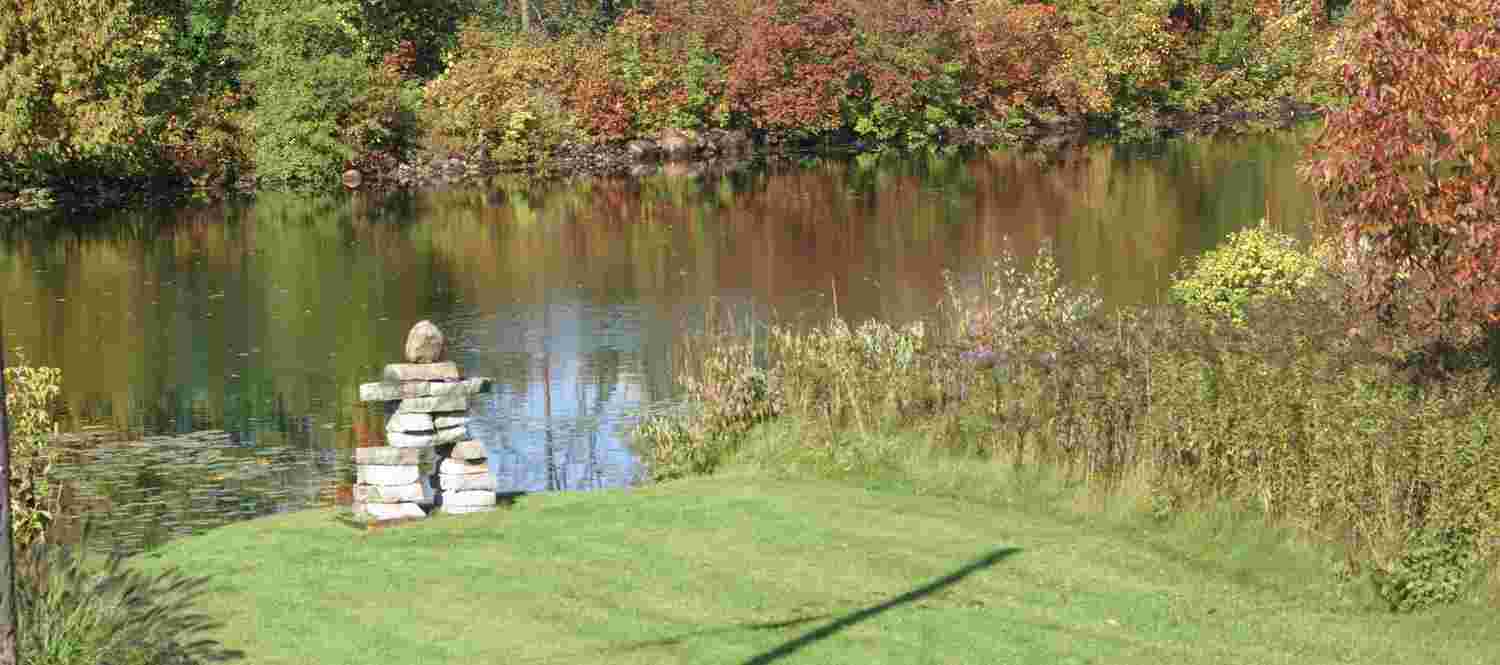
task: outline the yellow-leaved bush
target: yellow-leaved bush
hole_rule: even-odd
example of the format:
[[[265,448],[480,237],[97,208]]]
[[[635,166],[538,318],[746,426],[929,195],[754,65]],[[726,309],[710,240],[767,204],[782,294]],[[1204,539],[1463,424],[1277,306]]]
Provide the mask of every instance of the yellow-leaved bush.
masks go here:
[[[1272,229],[1263,221],[1259,225],[1233,233],[1218,247],[1199,257],[1192,265],[1187,275],[1174,281],[1170,288],[1171,298],[1198,312],[1243,323],[1247,306],[1257,299],[1267,296],[1291,297],[1310,285],[1318,272],[1318,262],[1310,255],[1298,249],[1296,239]]]
[[[560,143],[580,136],[573,114],[564,108],[564,85],[571,77],[575,37],[552,42],[517,36],[514,42],[472,26],[460,33],[458,55],[443,74],[425,85],[423,119],[428,125],[436,145],[464,152],[490,150],[488,157],[503,162],[533,162],[550,154]]]

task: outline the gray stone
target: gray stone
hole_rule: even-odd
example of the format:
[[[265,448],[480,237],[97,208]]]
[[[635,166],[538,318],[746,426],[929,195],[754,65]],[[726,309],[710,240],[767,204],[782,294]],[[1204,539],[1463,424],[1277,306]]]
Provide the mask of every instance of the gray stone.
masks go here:
[[[402,485],[420,482],[420,473],[417,465],[373,465],[364,464],[356,466],[357,483],[372,485]]]
[[[444,492],[442,496],[442,506],[447,507],[461,507],[492,506],[496,505],[496,494],[492,491],[477,491],[470,491]]]
[[[477,462],[454,458],[446,458],[439,461],[437,470],[439,474],[461,475],[466,474],[488,473],[488,465],[482,461]]]
[[[494,492],[497,488],[497,480],[490,474],[486,472],[481,474],[438,474],[438,487],[442,492],[483,491]]]
[[[467,440],[450,445],[437,447],[436,454],[442,458],[449,458],[472,461],[486,459],[487,453],[482,443],[474,440]]]
[[[655,157],[659,151],[658,146],[652,141],[645,139],[638,139],[629,142],[626,146],[627,152],[631,158],[638,161],[651,159]]]
[[[359,503],[386,503],[419,502],[425,499],[422,483],[411,483],[402,485],[380,485],[358,484],[352,488],[353,501]]]
[[[405,345],[405,357],[409,363],[434,363],[441,359],[444,351],[445,341],[444,335],[437,326],[428,320],[422,320],[415,324],[409,332]]]
[[[370,465],[405,466],[420,464],[422,450],[411,448],[405,448],[386,446],[384,447],[373,447],[359,448],[355,450],[354,459],[357,464]]]
[[[444,362],[406,364],[389,364],[385,366],[382,375],[382,381],[388,383],[399,383],[407,381],[450,381],[459,379],[460,375],[456,364],[450,361]]]
[[[669,159],[682,159],[689,158],[695,155],[701,147],[700,139],[697,133],[691,130],[670,128],[661,130],[657,143]]]
[[[355,502],[352,507],[355,517],[362,520],[371,521],[379,521],[426,518],[426,514],[416,503],[363,503]]]
[[[436,433],[414,434],[386,431],[386,442],[390,447],[403,448],[420,448],[435,446]]]
[[[359,188],[362,183],[362,176],[361,172],[355,169],[349,169],[342,173],[342,181],[346,188],[353,189]]]
[[[461,394],[408,398],[403,400],[397,408],[397,413],[427,413],[461,411],[466,411],[468,407],[467,395]]]
[[[410,398],[460,394],[467,395],[490,392],[491,380],[482,376],[458,381],[412,381],[396,383],[378,382],[361,384],[358,398],[362,402],[376,402],[393,401]]]
[[[463,426],[468,424],[469,420],[465,412],[454,412],[450,413],[436,413],[432,414],[433,419],[436,429],[442,429]]]
[[[455,427],[453,428],[439,430],[434,436],[434,441],[433,445],[440,445],[453,443],[462,441],[468,438],[467,427]]]
[[[433,417],[426,413],[395,413],[388,421],[386,427],[387,432],[426,433],[430,433],[437,429]]]

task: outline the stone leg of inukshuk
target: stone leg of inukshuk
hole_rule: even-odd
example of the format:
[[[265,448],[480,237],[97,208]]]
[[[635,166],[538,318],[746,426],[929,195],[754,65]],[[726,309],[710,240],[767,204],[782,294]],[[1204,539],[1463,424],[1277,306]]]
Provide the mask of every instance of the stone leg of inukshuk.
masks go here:
[[[468,396],[489,391],[489,380],[484,378],[462,379],[455,363],[436,361],[442,354],[443,336],[431,322],[423,321],[414,326],[407,340],[407,357],[410,363],[386,365],[381,382],[361,384],[359,397],[361,402],[379,402],[387,404],[386,447],[356,450],[359,478],[355,490],[355,514],[368,519],[380,520],[425,516],[417,504],[423,497],[418,466],[421,450],[439,445],[449,449],[459,442],[478,444],[468,440],[467,427]],[[360,497],[391,498],[384,504],[395,504],[403,507],[371,508],[381,502]],[[363,462],[365,459],[400,460],[396,463]],[[493,484],[491,480],[490,505],[494,505]],[[401,490],[376,489],[400,485]],[[416,483],[414,492],[406,483]]]
[[[487,466],[485,449],[479,441],[468,440],[450,445],[437,446],[437,469],[435,486],[440,489],[440,509],[446,513],[467,513],[493,510],[496,505],[496,483]]]
[[[413,448],[375,447],[357,449],[355,453],[357,483],[353,489],[353,510],[357,518],[375,521],[421,518],[426,515],[418,504],[424,497],[419,468],[421,450]]]

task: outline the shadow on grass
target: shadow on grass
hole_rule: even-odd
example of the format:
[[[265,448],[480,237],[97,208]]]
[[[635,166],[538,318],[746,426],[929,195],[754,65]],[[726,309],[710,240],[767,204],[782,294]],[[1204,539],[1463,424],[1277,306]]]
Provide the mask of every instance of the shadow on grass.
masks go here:
[[[1021,548],[1009,547],[995,550],[941,578],[877,605],[851,613],[745,661],[745,665],[760,665],[773,662],[851,626],[894,608],[916,601],[946,588],[977,572],[991,567],[1003,560],[1020,552]],[[549,656],[538,662],[576,662],[579,658],[601,654],[620,654],[657,648],[673,647],[694,639],[749,630],[757,631],[782,630],[829,618],[832,614],[822,614],[767,622],[745,622],[685,633],[660,639],[637,641],[579,654]]]
[[[799,650],[863,621],[870,619],[886,611],[912,602],[939,591],[960,581],[972,574],[991,567],[1003,560],[1020,552],[1019,548],[1010,547],[996,550],[935,581],[879,604],[849,614],[745,661],[744,665],[764,665],[791,655]]]
[[[609,650],[617,653],[643,650],[648,649],[675,646],[689,640],[704,637],[747,630],[759,631],[768,630],[780,630],[827,618],[832,615],[822,614],[779,621],[765,622],[750,622],[735,624],[725,627],[698,631],[661,639],[634,642]]]

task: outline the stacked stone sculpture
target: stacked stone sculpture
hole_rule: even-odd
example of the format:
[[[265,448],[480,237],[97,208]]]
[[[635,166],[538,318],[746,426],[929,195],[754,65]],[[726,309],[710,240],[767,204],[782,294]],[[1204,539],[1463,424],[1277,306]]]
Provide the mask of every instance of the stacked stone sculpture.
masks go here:
[[[434,477],[435,501],[445,512],[464,513],[494,509],[496,484],[487,469],[483,445],[468,438],[468,399],[472,395],[489,391],[489,378],[462,378],[455,363],[442,361],[445,340],[439,328],[425,319],[413,326],[406,341],[406,363],[386,365],[380,382],[361,384],[359,394],[360,402],[385,404],[387,416],[386,435],[387,446],[356,449],[357,482],[353,490],[353,509],[356,517],[372,522],[426,517],[420,505],[425,497],[419,468],[426,449],[438,449],[437,472]]]

